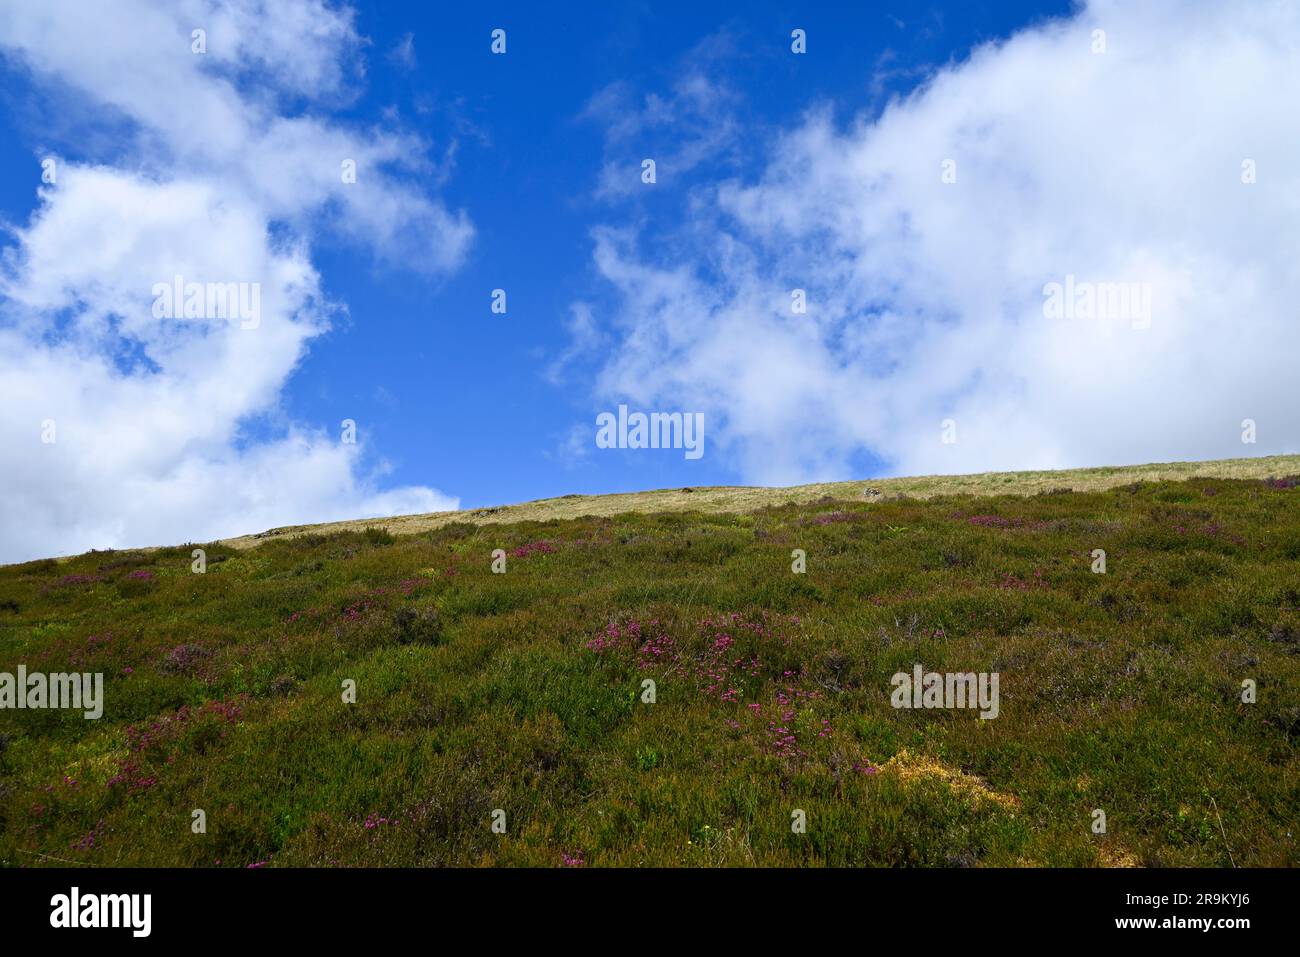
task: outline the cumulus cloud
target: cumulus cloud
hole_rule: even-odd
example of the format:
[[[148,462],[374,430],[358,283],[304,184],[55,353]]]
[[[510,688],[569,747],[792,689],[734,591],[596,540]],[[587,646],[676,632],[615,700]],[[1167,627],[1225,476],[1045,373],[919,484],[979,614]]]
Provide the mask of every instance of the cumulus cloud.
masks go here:
[[[340,231],[384,257],[410,257],[436,271],[456,268],[473,233],[467,217],[404,185],[398,166],[419,162],[424,146],[408,135],[348,129],[308,112],[280,113],[282,100],[342,96],[360,44],[349,13],[311,0],[272,3],[187,1],[177,5],[128,2],[108,8],[61,2],[0,6],[0,51],[87,114],[113,110],[130,140],[124,155],[97,165],[58,159],[29,222],[13,228],[0,273],[0,465],[5,478],[0,505],[0,561],[114,546],[208,539],[273,525],[456,507],[456,502],[428,488],[385,489],[356,445],[286,419],[278,405],[286,381],[338,306],[325,300],[309,250],[327,214]],[[183,319],[156,308],[158,289],[178,276],[187,282],[241,284],[258,289],[257,317]],[[191,29],[207,28],[208,54],[191,53]],[[357,184],[342,185],[341,160],[357,161]]]
[[[669,235],[626,226],[595,231],[595,265],[615,300],[614,341],[598,378],[600,398],[626,397],[645,406],[704,410],[712,441],[750,482],[849,478],[864,453],[880,458],[893,473],[943,473],[1008,468],[1047,468],[1276,453],[1300,448],[1290,377],[1300,353],[1296,329],[1300,274],[1293,266],[1300,187],[1300,128],[1286,119],[1300,92],[1300,13],[1292,5],[1261,2],[1226,5],[1158,1],[1140,4],[1097,2],[969,53],[878,113],[838,126],[829,107],[813,109],[795,129],[770,139],[759,175],[704,184],[692,193],[684,222]],[[1148,316],[1051,318],[1045,311],[1045,288],[1066,283],[1136,283],[1152,297]],[[1257,422],[1258,444],[1243,445],[1241,422]],[[807,314],[791,309],[794,289],[806,290]],[[946,419],[955,421],[957,442],[942,442]],[[1242,182],[1249,159],[1258,181]]]

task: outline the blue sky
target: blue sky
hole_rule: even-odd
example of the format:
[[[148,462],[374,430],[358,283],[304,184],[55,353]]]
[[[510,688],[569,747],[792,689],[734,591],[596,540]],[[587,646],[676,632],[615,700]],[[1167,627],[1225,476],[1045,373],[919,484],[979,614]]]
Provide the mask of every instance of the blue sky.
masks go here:
[[[377,121],[391,107],[438,146],[456,140],[455,165],[442,196],[472,215],[478,235],[464,268],[439,283],[356,265],[350,249],[323,249],[318,259],[330,290],[349,303],[353,322],[318,342],[288,388],[294,417],[331,423],[349,416],[364,424],[402,482],[435,484],[473,507],[563,494],[735,483],[745,478],[719,455],[688,462],[679,453],[625,454],[615,450],[574,461],[561,450],[566,434],[612,405],[590,394],[590,369],[577,368],[563,385],[547,381],[544,370],[566,346],[570,301],[606,295],[591,267],[593,226],[632,217],[653,223],[678,216],[691,186],[724,170],[717,162],[628,202],[608,203],[593,196],[606,160],[602,123],[582,118],[591,99],[612,84],[625,83],[629,100],[662,94],[697,63],[737,90],[745,124],[777,128],[797,123],[803,111],[825,101],[846,115],[880,108],[890,94],[907,91],[931,69],[1033,19],[1068,11],[1067,3],[961,5],[959,10],[912,4],[615,4],[566,18],[526,3],[457,11],[438,4],[359,4],[358,30],[374,40],[364,95],[352,112],[361,121]],[[674,131],[666,129],[613,156],[638,183],[641,159],[669,146]],[[755,140],[754,152],[726,165],[726,176],[752,176],[763,159]],[[814,54],[797,60],[788,47],[793,27],[807,29]],[[410,69],[385,56],[409,35],[416,62]],[[489,54],[489,33],[498,26],[508,29],[505,57]],[[508,316],[490,314],[490,290],[507,290]]]
[[[1278,202],[1277,161],[1254,193],[1240,189],[1244,157],[1285,158],[1289,144],[1263,131],[1272,105],[1206,104],[1189,71],[1240,84],[1246,58],[1296,26],[1245,13],[1231,22],[1244,42],[1204,62],[1153,56],[1171,29],[1208,41],[1227,28],[1210,13],[1168,1],[1139,14],[1113,3],[589,4],[562,14],[535,4],[285,3],[273,14],[254,0],[186,0],[176,8],[133,0],[119,19],[60,2],[39,13],[0,4],[0,216],[8,226],[0,327],[13,366],[3,420],[12,454],[7,525],[25,515],[33,528],[8,534],[0,557],[199,538],[344,515],[674,486],[831,480],[891,473],[1085,465],[1291,450],[1295,417],[1273,417],[1258,446],[1242,448],[1240,421],[1267,418],[1270,394],[1242,385],[1257,359],[1287,357],[1269,323],[1241,349],[1197,351],[1187,322],[1041,334],[1041,284],[1067,275],[1154,285],[1166,304],[1200,301],[1211,325],[1244,299],[1187,289],[1207,268],[1240,277],[1242,265],[1201,231],[1273,243],[1258,215]],[[137,327],[135,288],[163,273],[180,241],[194,244],[189,260],[232,279],[278,271],[287,302],[258,333],[200,359],[212,337]],[[595,448],[595,415],[618,406],[706,414],[706,454]],[[1213,182],[1229,206],[1197,215],[1176,204],[1185,187]],[[362,193],[327,184],[341,157],[362,151]],[[801,327],[782,316],[782,296],[799,286],[815,305]],[[62,423],[58,448],[30,449],[46,416]],[[1164,398],[1198,376],[1202,387],[1176,415]],[[337,449],[341,420],[356,420],[360,447]],[[68,175],[42,187],[40,159],[51,155]],[[187,50],[189,27],[208,25],[205,56]],[[936,437],[950,415],[964,439],[948,449]],[[644,157],[659,163],[656,184],[639,182]],[[506,55],[490,53],[492,29],[506,29]],[[494,288],[507,291],[507,315],[489,311]],[[793,28],[807,30],[807,54],[791,53]],[[961,175],[941,186],[940,163],[951,157]],[[1247,313],[1276,318],[1246,290]],[[143,278],[124,292],[114,285],[138,266]],[[1097,414],[1069,420],[1093,400]]]

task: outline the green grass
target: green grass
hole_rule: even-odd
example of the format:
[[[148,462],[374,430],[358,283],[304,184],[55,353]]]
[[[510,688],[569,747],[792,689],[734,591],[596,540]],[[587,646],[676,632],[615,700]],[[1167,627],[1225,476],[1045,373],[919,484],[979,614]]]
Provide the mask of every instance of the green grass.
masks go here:
[[[103,671],[107,698],[101,721],[62,711],[0,711],[0,864],[168,865],[560,865],[567,856],[590,865],[1296,865],[1300,798],[1300,487],[1222,476],[1033,495],[888,495],[781,504],[733,513],[685,509],[479,525],[459,521],[405,535],[358,529],[264,539],[254,547],[210,543],[207,574],[192,574],[190,547],[105,553],[0,568],[0,670]],[[919,662],[929,671],[998,671],[1002,715],[986,722],[969,710],[901,710],[890,707],[890,676]],[[791,573],[791,550],[807,552],[807,574]],[[190,832],[194,808],[207,812],[207,834]],[[1241,702],[1241,682],[1257,681],[1258,703]],[[508,551],[506,574],[490,571],[495,548]],[[1107,551],[1107,574],[1090,571],[1095,548]],[[1107,834],[1092,833],[1093,809],[1105,810]],[[806,812],[807,833],[791,833],[793,810]],[[343,681],[356,681],[357,703],[340,700]],[[506,833],[492,832],[493,809],[506,812]],[[656,702],[642,702],[644,680],[655,681]]]

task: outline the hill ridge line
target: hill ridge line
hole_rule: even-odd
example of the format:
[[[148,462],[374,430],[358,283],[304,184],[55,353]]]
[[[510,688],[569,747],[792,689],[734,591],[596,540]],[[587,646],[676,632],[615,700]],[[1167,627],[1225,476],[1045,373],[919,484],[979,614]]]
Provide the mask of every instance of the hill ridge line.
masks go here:
[[[219,540],[225,545],[244,549],[266,541],[311,534],[326,534],[382,526],[395,535],[415,534],[455,522],[482,524],[573,519],[578,517],[678,511],[750,512],[774,505],[811,504],[821,500],[869,500],[901,496],[924,499],[944,495],[1032,495],[1052,490],[1098,491],[1143,481],[1184,480],[1195,478],[1267,479],[1300,474],[1300,453],[1262,457],[1107,466],[1057,470],[1031,470],[867,479],[788,486],[706,486],[595,494],[574,494],[480,508],[285,526]]]

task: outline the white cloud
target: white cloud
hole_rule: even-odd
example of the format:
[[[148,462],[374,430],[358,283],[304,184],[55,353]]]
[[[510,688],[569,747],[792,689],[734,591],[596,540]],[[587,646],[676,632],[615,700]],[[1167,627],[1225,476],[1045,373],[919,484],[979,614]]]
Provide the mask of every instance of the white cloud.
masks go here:
[[[657,181],[670,183],[707,162],[718,160],[736,149],[738,126],[728,110],[735,102],[736,92],[700,68],[687,68],[674,82],[666,95],[651,93],[638,100],[625,82],[610,84],[591,98],[582,112],[582,118],[603,125],[605,134],[605,157],[595,195],[602,199],[621,199],[644,187],[641,181],[641,162],[647,158],[655,160]],[[726,41],[716,41],[725,49]]]
[[[427,488],[381,489],[378,474],[365,471],[357,446],[287,420],[277,406],[287,379],[337,307],[323,299],[309,249],[323,218],[386,258],[413,255],[436,272],[456,268],[473,233],[466,217],[407,187],[392,172],[423,154],[423,145],[405,134],[353,131],[310,115],[281,116],[277,97],[341,97],[358,44],[351,16],[314,1],[191,3],[175,6],[125,2],[109,7],[59,2],[0,6],[0,49],[30,69],[35,83],[59,85],[90,115],[107,105],[120,112],[134,139],[117,166],[57,162],[57,181],[42,188],[39,207],[26,225],[16,228],[0,274],[0,467],[0,560],[112,547],[207,539],[280,524],[453,508],[457,502]],[[261,310],[256,329],[236,321],[155,318],[154,286],[178,275],[189,281],[259,284]],[[207,28],[209,55],[190,53],[190,29]],[[342,184],[341,159],[358,160],[358,183]],[[45,421],[54,422],[55,442],[41,442]]]
[[[1140,4],[1093,2],[1070,18],[1035,26],[941,71],[915,93],[841,129],[824,109],[813,112],[793,131],[770,142],[762,174],[749,182],[721,181],[695,191],[686,223],[670,236],[606,228],[596,232],[596,266],[617,295],[616,340],[599,379],[601,397],[626,396],[642,405],[705,410],[712,443],[732,458],[747,481],[778,482],[851,477],[857,455],[870,451],[898,474],[1051,467],[1265,454],[1300,449],[1291,378],[1300,350],[1296,327],[1300,128],[1286,118],[1300,95],[1300,13],[1292,5],[1263,2],[1217,5],[1166,1]],[[1045,319],[1042,288],[1069,275],[1083,282],[1149,282],[1153,298],[1150,328],[1117,321]],[[1258,445],[1242,445],[1239,425],[1245,417],[1258,421]],[[792,315],[790,290],[807,289],[808,314]],[[940,442],[942,420],[957,420],[958,443]],[[1241,183],[1244,159],[1257,162],[1258,183]],[[956,160],[957,182],[941,182],[941,162]],[[1091,52],[1095,29],[1106,30],[1106,53]]]
[[[398,43],[391,48],[388,54],[389,60],[404,69],[411,70],[417,66],[417,58],[415,52],[413,33],[407,32]]]
[[[582,302],[570,303],[570,318],[564,325],[569,338],[569,345],[547,367],[544,373],[546,379],[553,385],[561,385],[570,365],[579,360],[596,352],[605,340],[589,304]]]

